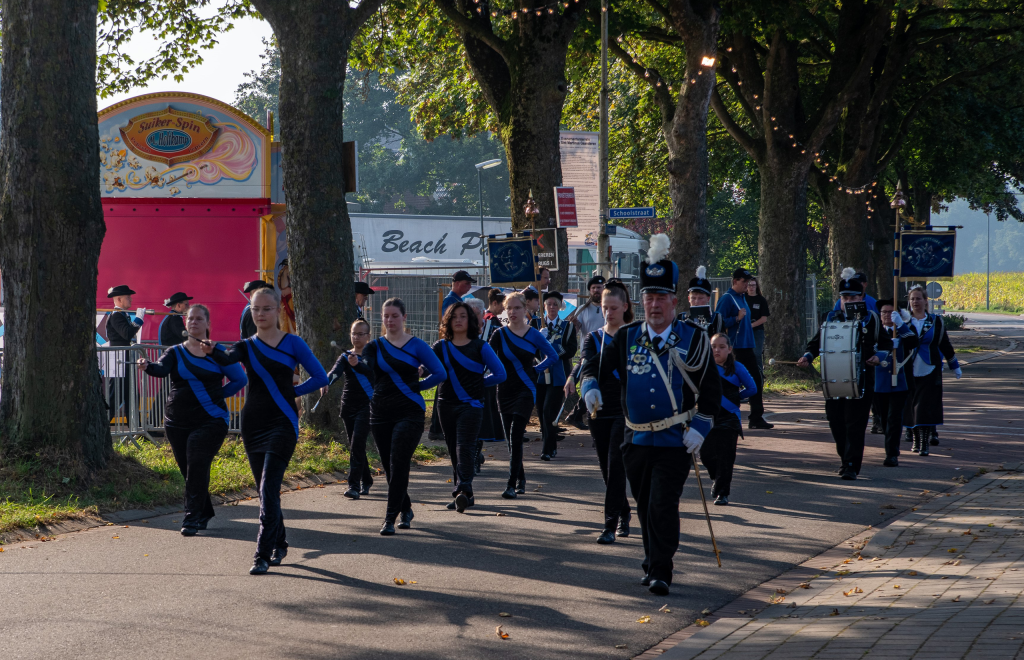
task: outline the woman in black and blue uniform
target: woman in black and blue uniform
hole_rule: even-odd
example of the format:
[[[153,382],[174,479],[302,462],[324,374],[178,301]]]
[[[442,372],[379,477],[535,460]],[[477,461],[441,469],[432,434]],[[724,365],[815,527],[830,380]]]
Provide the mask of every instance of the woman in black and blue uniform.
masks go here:
[[[728,334],[721,333],[713,336],[711,342],[712,353],[719,372],[722,392],[721,408],[715,418],[714,424],[700,450],[700,458],[712,480],[711,494],[716,505],[728,505],[731,488],[731,483],[738,445],[738,437],[742,435],[740,412],[740,401],[757,392],[756,382],[744,365],[736,361]]]
[[[911,430],[913,441],[912,451],[922,456],[929,456],[931,445],[939,445],[936,427],[943,424],[943,400],[942,363],[943,357],[957,379],[961,378],[962,372],[953,347],[946,332],[943,317],[927,312],[927,296],[923,287],[918,285],[911,288],[908,294],[908,303],[911,314],[910,324],[918,337],[919,343],[912,365],[906,369],[911,394],[907,400],[904,415],[904,426]]]
[[[618,279],[608,280],[602,295],[601,308],[605,322],[604,326],[588,334],[584,340],[581,364],[581,393],[591,417],[589,427],[597,452],[601,471],[606,487],[604,506],[604,529],[596,541],[601,544],[614,543],[616,536],[628,537],[631,511],[626,492],[627,483],[621,448],[624,441],[625,419],[621,404],[621,387],[620,376],[616,368],[617,358],[614,337],[619,328],[634,320],[628,292]]]
[[[209,336],[210,321],[208,307],[197,303],[188,309],[185,326],[188,337],[187,341],[167,349],[157,361],[152,363],[143,358],[138,359],[138,368],[154,378],[171,377],[171,383],[165,407],[165,433],[180,471],[185,480],[184,515],[181,530],[182,536],[193,536],[200,530],[205,530],[209,521],[215,514],[209,492],[210,473],[213,460],[222,445],[228,429],[229,414],[224,400],[242,389],[248,380],[240,365],[222,367],[206,355],[200,341]],[[228,383],[222,384],[226,376]]]
[[[513,499],[525,492],[525,472],[523,466],[523,440],[526,427],[536,401],[536,386],[537,372],[546,369],[559,359],[555,350],[539,331],[531,327],[524,294],[516,292],[507,296],[504,304],[509,323],[492,334],[489,343],[501,360],[507,375],[506,380],[497,387],[498,407],[510,454],[510,469],[506,489],[502,494],[502,498]],[[539,363],[533,364],[539,354],[545,356]]]
[[[448,379],[439,385],[437,401],[439,420],[452,463],[454,488],[452,494],[455,500],[447,506],[461,513],[474,504],[472,483],[475,472],[477,442],[484,410],[484,387],[494,386],[506,379],[505,371],[494,350],[479,338],[478,317],[467,303],[459,301],[450,305],[444,316],[441,326],[441,339],[433,345],[433,351],[443,363]]]
[[[409,529],[414,516],[408,491],[411,460],[424,429],[425,403],[420,392],[443,382],[447,376],[445,369],[428,345],[405,331],[405,305],[401,299],[391,298],[382,305],[382,322],[386,336],[374,340],[364,349],[362,361],[352,355],[347,359],[356,372],[373,377],[374,391],[370,403],[370,427],[384,468],[388,486],[388,498],[385,519],[380,531],[380,535],[394,535],[399,514],[398,528]],[[419,374],[421,365],[430,375],[420,381]]]
[[[265,288],[255,291],[250,302],[252,315],[257,328],[257,334],[225,350],[219,345],[204,342],[204,348],[219,365],[227,366],[241,362],[250,376],[250,384],[241,415],[241,434],[252,472],[260,494],[260,527],[257,538],[257,548],[250,574],[256,575],[266,573],[270,565],[279,565],[287,553],[286,533],[280,504],[280,490],[284,475],[297,443],[299,428],[295,398],[315,391],[328,383],[326,373],[305,342],[297,336],[278,329],[278,316],[281,303],[280,294],[274,289]],[[300,364],[311,376],[299,385],[293,385],[294,368]]]
[[[553,347],[559,358],[545,370],[537,369],[537,407],[543,442],[541,460],[550,461],[557,454],[557,441],[560,437],[556,427],[558,414],[562,407],[566,397],[564,390],[567,376],[571,371],[571,360],[577,352],[578,342],[573,323],[559,317],[559,313],[563,307],[563,297],[560,292],[550,291],[543,294],[545,314],[540,323],[539,331]]]
[[[366,445],[369,432],[369,405],[373,392],[372,375],[357,373],[349,363],[349,355],[360,357],[369,340],[370,326],[364,319],[358,319],[351,325],[350,336],[352,349],[341,354],[327,375],[329,385],[339,378],[344,377],[343,387],[341,395],[341,415],[349,441],[350,456],[349,489],[343,494],[350,499],[359,499],[361,495],[368,495],[373,481],[366,453]],[[326,396],[327,386],[321,391]]]

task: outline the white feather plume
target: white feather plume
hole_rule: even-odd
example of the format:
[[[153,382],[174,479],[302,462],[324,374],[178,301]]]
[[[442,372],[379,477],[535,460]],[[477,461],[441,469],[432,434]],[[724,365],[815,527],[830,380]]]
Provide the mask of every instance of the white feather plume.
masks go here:
[[[901,309],[900,312],[901,318],[902,318],[904,322],[909,322],[911,319],[911,315],[908,310],[904,309]]]
[[[697,267],[696,272],[696,277],[699,279],[706,279],[706,267],[702,265]]]
[[[650,237],[647,263],[654,264],[666,258],[668,255],[670,244],[670,240],[668,236],[664,234],[656,234]]]
[[[841,279],[848,281],[849,280],[856,276],[856,271],[851,267],[845,267],[841,273]]]

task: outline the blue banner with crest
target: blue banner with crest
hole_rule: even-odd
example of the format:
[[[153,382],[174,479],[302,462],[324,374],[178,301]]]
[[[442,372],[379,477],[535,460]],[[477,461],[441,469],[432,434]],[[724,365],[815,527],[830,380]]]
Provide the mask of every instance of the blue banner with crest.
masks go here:
[[[956,241],[956,231],[952,229],[943,231],[902,231],[901,236],[900,263],[899,277],[901,281],[932,281],[953,279]]]

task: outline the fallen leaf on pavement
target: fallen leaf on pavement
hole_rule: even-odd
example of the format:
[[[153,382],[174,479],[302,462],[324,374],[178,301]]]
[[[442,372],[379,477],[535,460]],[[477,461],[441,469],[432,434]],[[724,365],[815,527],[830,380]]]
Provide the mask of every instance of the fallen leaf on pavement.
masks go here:
[[[703,615],[707,615],[711,614],[711,610],[707,608],[701,611],[702,616]]]
[[[770,597],[768,602],[771,604],[775,604],[783,602],[786,598],[782,595],[778,594],[775,594]]]
[[[620,645],[615,645],[615,648],[618,649],[626,649],[628,645],[624,644],[618,644]]]
[[[118,539],[121,538],[117,535],[113,535],[112,539]]]
[[[982,602],[987,605],[992,604],[995,602],[995,599],[990,599]]]
[[[148,554],[144,554],[144,557],[148,557],[150,555]]]
[[[4,548],[0,547],[0,552],[4,552]]]
[[[952,599],[952,602],[959,602],[960,600],[960,596],[958,595]]]
[[[418,582],[414,580],[410,581],[410,584],[418,584]]]
[[[501,626],[497,626],[496,629],[496,635],[500,638],[504,639],[508,639],[509,635],[503,631]]]
[[[651,619],[651,615],[643,615],[635,622],[640,623],[645,623],[643,624],[649,623]]]
[[[802,589],[810,589],[811,587],[810,583],[806,582],[802,583],[797,586]]]
[[[669,612],[672,610],[668,609],[668,604],[666,604],[661,607],[660,607],[658,611],[661,612]]]
[[[696,625],[700,627],[706,627],[710,625],[710,622],[706,620],[701,619],[697,619],[695,622]]]
[[[497,515],[495,516],[505,516],[506,514],[501,512],[499,512],[495,514]]]
[[[900,585],[897,584],[892,586],[894,587],[892,588],[896,589],[900,589]]]
[[[740,614],[744,614],[745,615],[747,613],[746,610],[738,610],[739,615]]]
[[[513,616],[509,613],[505,612],[500,612],[499,615],[501,617],[509,617]]]
[[[127,525],[125,525],[124,528],[126,528],[126,529],[130,527]]]
[[[773,494],[773,491],[767,490],[766,489],[766,494]]]
[[[394,578],[394,583],[398,585],[402,585],[406,584],[404,580],[399,578]]]
[[[839,614],[839,612],[837,608],[833,608],[829,616],[838,616]]]
[[[779,594],[783,594],[783,595],[788,593],[788,591],[784,589],[779,588],[775,590],[775,593]]]
[[[840,570],[836,572],[837,576],[844,576],[849,575],[852,573],[848,570],[843,569],[845,570]]]
[[[958,551],[957,548],[951,548],[946,551],[949,553],[955,553]]]
[[[850,503],[854,505],[858,505],[862,503],[859,501],[851,501]]]
[[[913,540],[911,540],[907,542],[906,545],[913,545],[917,542]]]

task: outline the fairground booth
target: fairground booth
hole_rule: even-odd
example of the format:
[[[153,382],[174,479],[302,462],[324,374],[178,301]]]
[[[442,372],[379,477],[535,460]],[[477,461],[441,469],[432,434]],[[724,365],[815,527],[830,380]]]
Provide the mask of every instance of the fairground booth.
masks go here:
[[[225,103],[191,93],[167,92],[142,95],[111,106],[99,112],[101,166],[100,181],[106,230],[99,263],[97,310],[110,309],[107,288],[124,283],[136,291],[132,306],[166,312],[163,301],[180,290],[211,309],[211,337],[222,340],[238,339],[239,318],[247,301],[241,292],[244,282],[261,278],[271,282],[286,250],[278,250],[279,235],[283,238],[283,200],[279,145],[272,142],[272,115],[265,126]],[[155,343],[161,316],[148,316],[138,340]]]

